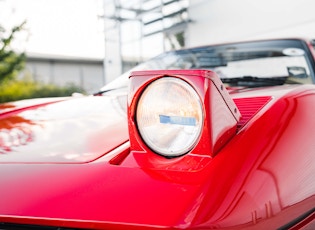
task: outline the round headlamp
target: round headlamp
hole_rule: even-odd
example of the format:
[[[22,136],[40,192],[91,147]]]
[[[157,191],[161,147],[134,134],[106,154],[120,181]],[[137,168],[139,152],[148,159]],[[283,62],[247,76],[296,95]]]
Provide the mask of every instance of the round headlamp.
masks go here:
[[[171,77],[165,77],[157,80],[148,85],[141,95],[136,112],[136,121],[139,132],[143,140],[148,146],[152,150],[157,153],[167,157],[173,157],[182,155],[192,150],[199,138],[202,131],[203,121],[204,118],[202,104],[196,91],[186,82],[177,78]]]

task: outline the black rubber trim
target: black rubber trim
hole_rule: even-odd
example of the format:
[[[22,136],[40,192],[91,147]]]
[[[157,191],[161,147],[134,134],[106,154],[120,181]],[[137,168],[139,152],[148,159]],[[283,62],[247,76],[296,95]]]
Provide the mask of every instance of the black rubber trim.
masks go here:
[[[1,223],[0,221],[0,230],[75,230],[74,228],[70,228],[58,227],[49,226],[31,225],[23,224],[5,223]]]
[[[315,207],[313,208],[307,212],[301,215],[295,219],[286,224],[279,228],[277,229],[280,230],[285,230],[289,229],[298,224],[308,217],[312,215],[314,212],[315,214]]]

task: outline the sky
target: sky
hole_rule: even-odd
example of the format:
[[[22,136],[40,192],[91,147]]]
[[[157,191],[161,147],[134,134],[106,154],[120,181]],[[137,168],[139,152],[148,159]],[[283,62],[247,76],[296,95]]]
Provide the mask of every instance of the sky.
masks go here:
[[[0,25],[9,28],[19,24],[26,20],[25,32],[21,33],[14,44],[15,48],[29,53],[33,53],[72,56],[82,57],[101,58],[104,56],[104,36],[103,32],[104,25],[103,20],[98,16],[102,15],[103,6],[101,0],[0,0]]]
[[[24,33],[19,36],[15,43],[15,47],[30,54],[59,55],[102,59],[105,55],[109,57],[114,53],[119,53],[119,47],[109,40],[114,40],[112,36],[106,40],[104,34],[104,27],[108,26],[101,17],[104,13],[104,2],[112,2],[108,0],[0,0],[0,25],[10,28],[26,20],[27,24]],[[278,33],[287,34],[291,31],[298,35],[297,31],[306,32],[314,38],[314,28],[315,24],[314,11],[315,0],[210,0],[191,0],[192,6],[191,11],[194,16],[193,20],[199,23],[192,23],[189,33],[198,35],[202,32],[203,36],[188,36],[187,44],[194,46],[202,44],[206,41],[211,42],[221,41],[226,38],[235,39],[242,39],[243,37],[256,38],[255,34],[259,37],[264,33],[269,36],[275,31]],[[133,42],[140,39],[136,29],[132,28],[131,22],[122,24],[123,56],[129,57],[136,56],[148,58],[163,52],[162,38],[158,36],[151,36],[138,42]],[[203,7],[195,7],[197,12],[193,11],[193,6],[199,4]],[[131,0],[120,0],[125,3],[131,4]],[[213,28],[205,33],[204,28]],[[105,39],[108,49],[105,53]],[[222,9],[222,2],[226,3]]]

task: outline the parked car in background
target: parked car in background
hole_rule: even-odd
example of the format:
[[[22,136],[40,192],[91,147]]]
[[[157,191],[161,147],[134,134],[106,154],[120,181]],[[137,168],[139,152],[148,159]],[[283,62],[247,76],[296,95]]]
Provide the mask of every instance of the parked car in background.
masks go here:
[[[314,42],[302,39],[275,39],[206,46],[167,52],[144,63],[105,86],[94,95],[78,97],[25,100],[0,105],[0,229],[258,229],[315,229],[315,118],[315,59]]]

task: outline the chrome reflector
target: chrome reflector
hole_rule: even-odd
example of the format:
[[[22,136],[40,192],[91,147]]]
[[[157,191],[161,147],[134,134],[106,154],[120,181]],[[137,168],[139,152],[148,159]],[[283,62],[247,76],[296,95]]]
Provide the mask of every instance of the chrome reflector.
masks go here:
[[[164,77],[152,82],[144,91],[139,100],[136,115],[136,120],[138,129],[143,140],[153,151],[167,157],[173,157],[182,155],[190,151],[195,145],[201,133],[204,119],[202,103],[196,91],[185,81],[172,77]]]

